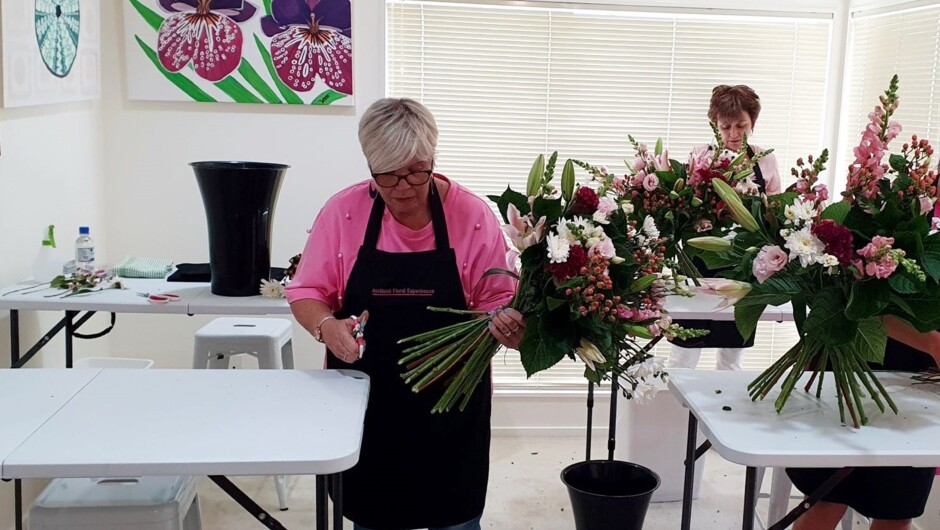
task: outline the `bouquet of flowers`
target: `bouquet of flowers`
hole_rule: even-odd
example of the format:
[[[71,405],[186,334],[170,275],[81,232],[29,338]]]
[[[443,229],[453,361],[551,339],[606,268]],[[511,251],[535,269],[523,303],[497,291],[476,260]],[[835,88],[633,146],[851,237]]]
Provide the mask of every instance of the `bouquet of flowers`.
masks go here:
[[[637,342],[667,335],[687,336],[690,332],[673,324],[663,308],[663,298],[677,287],[671,276],[663,272],[665,242],[651,216],[637,222],[620,203],[613,176],[585,164],[593,172],[589,183],[575,187],[575,160],[565,162],[559,189],[552,184],[558,154],[553,152],[547,163],[541,154],[530,171],[525,195],[508,188],[499,196],[493,196],[506,223],[505,231],[521,254],[521,268],[518,274],[508,271],[489,271],[518,277],[518,289],[508,306],[521,312],[526,318],[525,334],[519,347],[522,363],[528,376],[551,367],[566,357],[584,362],[586,379],[596,383],[605,378],[619,378],[626,394],[641,400],[650,390],[645,378],[662,376],[662,364]],[[448,385],[433,412],[449,411],[459,401],[463,409],[500,346],[487,329],[490,314],[478,311],[457,311],[472,318],[462,322],[401,340],[409,346],[399,363],[406,367],[402,377],[418,392],[441,380]],[[451,309],[429,308],[438,311],[456,312]]]
[[[720,133],[711,123],[716,143],[706,149],[694,151],[685,164],[670,159],[659,139],[652,154],[645,144],[639,143],[630,135],[629,139],[636,151],[632,163],[628,163],[628,173],[623,180],[614,181],[621,187],[623,201],[642,218],[650,215],[666,239],[666,257],[676,261],[677,271],[693,279],[700,275],[690,258],[699,251],[685,248],[679,243],[696,236],[719,235],[732,226],[732,221],[725,208],[725,202],[713,191],[712,182],[716,180],[731,184],[740,195],[757,195],[760,189],[754,180],[754,168],[761,158],[773,151],[768,150],[748,158],[746,137],[738,153],[724,148]]]
[[[936,173],[930,169],[931,145],[915,136],[884,164],[888,145],[900,133],[901,125],[890,119],[898,104],[896,75],[870,117],[852,163],[843,200],[825,207],[828,191],[816,181],[828,157],[825,151],[818,159],[798,160],[793,173],[799,180],[783,194],[769,197],[740,197],[726,182],[716,180],[712,184],[736,222],[744,228],[730,240],[712,237],[689,239],[688,244],[711,252],[706,261],[713,265],[735,266],[729,276],[747,282],[736,294],[743,297],[735,303],[735,321],[745,338],[752,334],[766,305],[792,304],[800,341],[748,386],[752,398],[761,399],[782,380],[781,392],[775,404],[779,413],[805,370],[814,372],[804,389],[810,391],[815,381],[819,398],[826,367],[832,368],[842,422],[846,422],[846,409],[855,427],[868,422],[861,399],[869,395],[883,413],[887,404],[896,414],[897,408],[867,363],[883,361],[887,337],[881,318],[890,314],[904,320],[922,332],[940,328],[940,237],[937,233],[937,218],[931,220],[936,194]]]

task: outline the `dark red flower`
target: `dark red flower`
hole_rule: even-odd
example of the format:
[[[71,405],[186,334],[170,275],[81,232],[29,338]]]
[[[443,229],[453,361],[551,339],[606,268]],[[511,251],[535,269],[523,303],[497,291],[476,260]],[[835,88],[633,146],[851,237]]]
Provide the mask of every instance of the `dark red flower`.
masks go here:
[[[838,259],[840,264],[845,267],[850,265],[854,254],[853,247],[853,236],[850,230],[830,219],[825,219],[817,223],[812,229],[812,234],[825,244],[825,252],[834,256]]]
[[[566,281],[578,275],[587,262],[587,254],[583,247],[579,245],[572,245],[569,250],[568,260],[564,263],[549,263],[549,269],[557,281],[562,282]]]
[[[570,208],[570,213],[577,215],[592,215],[596,211],[599,204],[599,199],[593,189],[583,186],[578,188]]]

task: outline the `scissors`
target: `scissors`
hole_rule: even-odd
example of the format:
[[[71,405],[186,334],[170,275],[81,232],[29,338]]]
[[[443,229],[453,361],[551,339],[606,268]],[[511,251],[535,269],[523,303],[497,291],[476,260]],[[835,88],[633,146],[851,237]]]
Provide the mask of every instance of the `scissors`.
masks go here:
[[[364,353],[365,348],[364,331],[368,316],[368,315],[360,320],[356,315],[352,315],[351,318],[355,324],[352,333],[358,345],[359,353],[359,358],[361,359]]]
[[[170,302],[175,302],[180,300],[180,295],[171,293],[152,293],[138,292],[137,295],[147,298],[148,302],[158,304],[162,304]]]

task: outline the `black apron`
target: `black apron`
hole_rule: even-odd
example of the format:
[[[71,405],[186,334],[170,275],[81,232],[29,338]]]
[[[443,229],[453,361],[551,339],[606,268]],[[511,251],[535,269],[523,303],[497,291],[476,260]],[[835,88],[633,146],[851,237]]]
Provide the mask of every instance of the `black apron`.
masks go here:
[[[748,348],[753,347],[756,333],[752,333],[749,339],[745,341],[738,330],[734,321],[696,320],[678,320],[674,322],[687,329],[699,329],[710,330],[709,334],[701,337],[686,339],[672,339],[672,344],[686,348]],[[701,277],[713,277],[716,271],[708,269],[702,260],[696,257],[692,260]],[[754,165],[754,181],[758,186],[761,193],[765,193],[766,183],[759,165]],[[747,146],[748,157],[753,158],[755,154],[751,146]]]
[[[417,394],[400,378],[405,368],[397,364],[402,355],[399,339],[454,323],[466,317],[428,311],[427,306],[467,309],[454,250],[450,247],[444,213],[436,186],[432,183],[429,200],[437,250],[396,254],[376,249],[386,203],[379,196],[375,197],[365,237],[347,284],[345,299],[337,318],[345,318],[368,309],[369,316],[365,331],[366,349],[363,358],[349,365],[327,352],[327,368],[353,368],[370,375],[371,383],[359,463],[342,475],[344,516],[358,524],[374,530],[398,530],[457,525],[479,516],[483,512],[489,467],[491,379],[488,369],[465,410],[432,415],[430,411],[444,391],[443,380]]]

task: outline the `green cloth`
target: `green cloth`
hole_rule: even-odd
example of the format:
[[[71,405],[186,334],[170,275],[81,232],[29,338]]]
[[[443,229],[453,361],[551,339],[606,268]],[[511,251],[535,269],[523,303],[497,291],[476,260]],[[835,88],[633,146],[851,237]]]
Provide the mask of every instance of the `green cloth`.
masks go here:
[[[126,256],[120,263],[111,269],[117,276],[127,278],[140,278],[161,279],[166,277],[171,271],[174,263],[170,260],[149,258],[141,258]]]

